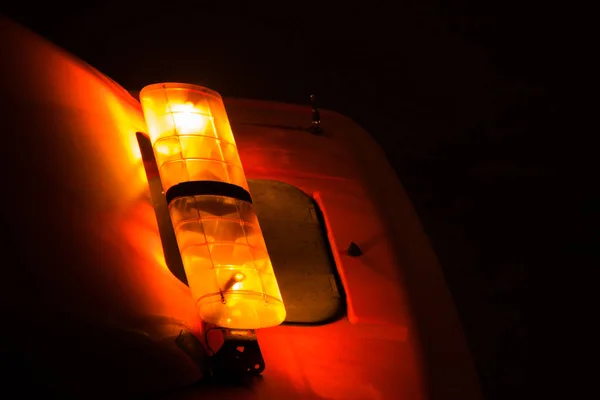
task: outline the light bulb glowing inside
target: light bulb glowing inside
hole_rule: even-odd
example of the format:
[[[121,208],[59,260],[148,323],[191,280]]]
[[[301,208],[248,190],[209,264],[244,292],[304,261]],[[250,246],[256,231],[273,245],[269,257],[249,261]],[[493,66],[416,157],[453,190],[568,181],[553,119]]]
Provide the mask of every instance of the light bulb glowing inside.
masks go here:
[[[245,277],[245,275],[241,273],[236,273],[234,276],[236,282],[241,282]]]
[[[224,286],[223,291],[233,290],[237,290],[241,288],[241,284],[246,277],[243,273],[238,272],[238,273],[233,274],[229,280],[228,280]]]
[[[210,121],[210,117],[195,107],[193,103],[188,102],[186,103],[181,103],[169,104],[167,107],[167,112],[172,115],[176,131],[179,135],[200,134],[204,134],[206,128]]]

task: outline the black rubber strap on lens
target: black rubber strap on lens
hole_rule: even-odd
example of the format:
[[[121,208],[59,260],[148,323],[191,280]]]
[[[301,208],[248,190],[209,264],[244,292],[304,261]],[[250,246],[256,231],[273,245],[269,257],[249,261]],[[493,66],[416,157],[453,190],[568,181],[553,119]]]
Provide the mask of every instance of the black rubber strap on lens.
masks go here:
[[[242,187],[228,183],[216,181],[191,181],[189,182],[182,182],[169,188],[165,194],[167,203],[170,204],[175,198],[200,195],[211,195],[222,196],[252,203],[252,199],[250,193]]]

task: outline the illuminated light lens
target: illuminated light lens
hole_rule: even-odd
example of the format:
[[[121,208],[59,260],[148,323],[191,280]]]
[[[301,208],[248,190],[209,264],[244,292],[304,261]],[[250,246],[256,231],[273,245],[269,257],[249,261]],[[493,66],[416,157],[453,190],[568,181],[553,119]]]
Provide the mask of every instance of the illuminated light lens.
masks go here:
[[[285,320],[286,312],[278,285],[259,224],[252,203],[242,198],[229,197],[220,193],[177,196],[169,202],[169,211],[192,295],[197,303],[200,316],[204,321],[222,327],[238,329],[257,329],[278,325]],[[247,192],[248,186],[221,96],[210,89],[186,84],[165,83],[147,86],[139,93],[164,192],[185,182],[217,182],[228,187],[241,187]]]
[[[210,117],[204,114],[199,110],[190,102],[183,104],[174,104],[168,105],[168,112],[172,114],[173,121],[179,135],[185,135],[201,133],[206,131],[207,125],[211,123]]]

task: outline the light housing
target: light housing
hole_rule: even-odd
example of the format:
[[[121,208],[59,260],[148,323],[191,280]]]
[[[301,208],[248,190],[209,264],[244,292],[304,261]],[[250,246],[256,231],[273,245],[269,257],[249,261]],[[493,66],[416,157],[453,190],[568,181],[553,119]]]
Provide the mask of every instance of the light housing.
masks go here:
[[[285,320],[286,311],[261,230],[253,206],[247,183],[230,125],[221,96],[212,90],[199,86],[176,83],[160,83],[144,87],[139,94],[160,177],[169,207],[169,211],[190,289],[201,317],[205,322],[222,327],[236,329],[259,329],[278,325]]]

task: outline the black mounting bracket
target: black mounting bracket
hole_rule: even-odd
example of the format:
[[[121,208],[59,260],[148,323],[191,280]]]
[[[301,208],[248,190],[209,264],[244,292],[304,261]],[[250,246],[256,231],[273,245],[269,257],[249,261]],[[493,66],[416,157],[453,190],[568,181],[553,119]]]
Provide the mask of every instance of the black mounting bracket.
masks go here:
[[[191,358],[202,372],[203,380],[233,384],[240,383],[259,375],[265,370],[265,364],[256,335],[255,330],[238,330],[216,327],[212,327],[205,331],[205,337],[206,345],[204,345],[191,333],[182,331],[175,341],[178,347]],[[221,331],[223,345],[214,353],[208,343],[208,331]]]
[[[223,380],[242,379],[256,376],[261,374],[265,368],[265,364],[256,335],[255,330],[239,330],[220,328],[223,335],[223,344],[210,358],[212,377],[217,380]]]

